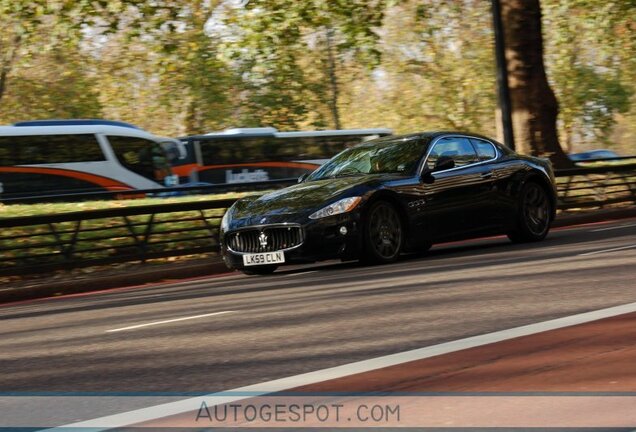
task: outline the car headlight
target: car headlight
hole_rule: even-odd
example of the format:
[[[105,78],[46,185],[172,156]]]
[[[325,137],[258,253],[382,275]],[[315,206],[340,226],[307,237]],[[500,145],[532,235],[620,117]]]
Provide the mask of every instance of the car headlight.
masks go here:
[[[315,212],[308,217],[311,219],[318,219],[348,212],[354,209],[361,201],[361,197],[351,197],[342,199],[323,208]]]
[[[230,207],[224,214],[221,221],[220,229],[223,233],[229,229],[229,223],[230,215],[232,207]]]

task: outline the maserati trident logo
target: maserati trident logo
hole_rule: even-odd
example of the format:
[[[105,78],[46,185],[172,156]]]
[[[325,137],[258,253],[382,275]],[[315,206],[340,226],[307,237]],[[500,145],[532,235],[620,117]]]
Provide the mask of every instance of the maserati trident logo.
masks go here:
[[[263,232],[262,231],[258,239],[260,244],[261,248],[265,249],[267,247],[268,243],[268,239],[267,235]]]

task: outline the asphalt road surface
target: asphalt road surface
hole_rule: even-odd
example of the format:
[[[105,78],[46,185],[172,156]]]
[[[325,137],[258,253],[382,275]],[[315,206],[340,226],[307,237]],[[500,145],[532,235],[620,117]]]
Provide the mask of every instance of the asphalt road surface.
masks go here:
[[[366,267],[348,263],[332,263],[284,269],[269,277],[249,277],[236,274],[193,281],[27,302],[0,307],[0,391],[34,391],[155,392],[220,391],[475,335],[636,301],[636,219],[555,230],[543,243],[512,245],[504,237],[438,246],[425,255],[407,257],[393,265]]]

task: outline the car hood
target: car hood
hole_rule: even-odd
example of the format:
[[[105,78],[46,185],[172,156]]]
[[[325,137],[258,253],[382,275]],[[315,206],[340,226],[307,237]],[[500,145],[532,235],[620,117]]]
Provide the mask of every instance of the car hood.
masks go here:
[[[333,201],[340,196],[344,196],[347,191],[358,186],[364,185],[377,180],[377,176],[360,176],[358,177],[347,177],[314,181],[301,183],[257,197],[249,197],[239,200],[234,207],[232,218],[235,222],[241,221],[240,225],[247,225],[267,223],[293,222],[296,217],[305,217]]]

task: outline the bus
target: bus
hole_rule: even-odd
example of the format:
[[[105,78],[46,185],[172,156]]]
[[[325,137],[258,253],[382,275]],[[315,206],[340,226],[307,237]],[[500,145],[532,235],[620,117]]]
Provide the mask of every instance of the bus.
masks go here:
[[[323,163],[341,151],[361,142],[392,134],[391,130],[385,128],[337,130],[281,132],[271,127],[263,128],[237,128],[203,135],[189,136],[179,139],[185,144],[186,158],[173,161],[173,172],[180,177],[180,183],[193,184],[224,184],[258,182],[270,180],[296,178],[303,174],[312,172]]]
[[[157,189],[175,185],[179,178],[172,173],[171,162],[186,156],[185,149],[180,141],[169,138],[161,138],[128,123],[104,120],[43,120],[16,123],[10,126],[0,126],[0,200],[50,195],[74,194],[87,192],[118,191],[141,189]]]

